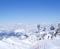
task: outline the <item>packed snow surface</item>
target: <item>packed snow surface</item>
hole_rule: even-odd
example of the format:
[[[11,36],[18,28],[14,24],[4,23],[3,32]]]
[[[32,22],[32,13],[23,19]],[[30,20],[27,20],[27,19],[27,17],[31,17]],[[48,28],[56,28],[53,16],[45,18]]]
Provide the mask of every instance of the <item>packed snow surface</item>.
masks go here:
[[[6,38],[8,39],[4,38],[4,39],[0,41],[0,49],[60,49],[60,37],[58,36],[52,39],[39,40],[36,40],[33,38],[34,39],[30,39],[32,37],[27,38],[29,39],[19,40],[21,39],[14,37]]]

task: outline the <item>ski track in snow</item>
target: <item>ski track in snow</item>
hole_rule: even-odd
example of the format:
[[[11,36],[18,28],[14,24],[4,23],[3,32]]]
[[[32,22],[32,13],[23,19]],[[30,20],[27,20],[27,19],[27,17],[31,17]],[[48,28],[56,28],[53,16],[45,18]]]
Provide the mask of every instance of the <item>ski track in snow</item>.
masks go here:
[[[0,49],[60,49],[60,37],[57,37],[52,40],[49,39],[45,40],[41,40],[36,43],[34,41],[34,44],[27,42],[29,41],[17,39],[12,38],[4,40],[1,40],[0,43]],[[26,41],[26,42],[25,43],[25,41]],[[39,46],[39,47],[38,48],[38,46]]]

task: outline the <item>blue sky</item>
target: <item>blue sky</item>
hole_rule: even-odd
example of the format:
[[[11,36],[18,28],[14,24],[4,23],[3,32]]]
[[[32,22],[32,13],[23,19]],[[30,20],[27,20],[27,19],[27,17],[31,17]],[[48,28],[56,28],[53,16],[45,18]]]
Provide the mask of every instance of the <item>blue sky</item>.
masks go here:
[[[19,23],[28,24],[32,24],[45,23],[51,23],[60,22],[60,0],[0,0],[0,24],[15,24]]]

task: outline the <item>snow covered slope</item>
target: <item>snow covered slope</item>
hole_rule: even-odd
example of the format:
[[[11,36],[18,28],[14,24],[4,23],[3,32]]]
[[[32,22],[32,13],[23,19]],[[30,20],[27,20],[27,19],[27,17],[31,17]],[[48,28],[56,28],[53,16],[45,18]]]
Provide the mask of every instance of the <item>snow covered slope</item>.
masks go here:
[[[22,29],[19,28],[17,26],[16,29],[10,30],[8,29],[8,31],[3,29],[2,30],[0,30],[0,49],[60,49],[60,36],[53,37],[53,39],[42,39],[42,40],[39,40],[39,37],[38,36],[40,33],[42,36],[43,34],[45,34],[45,32],[40,32],[39,34],[36,32],[37,30],[36,29],[27,29],[28,31],[25,30],[25,29],[22,28]],[[49,30],[47,32],[49,32]],[[41,33],[43,33],[42,35]],[[29,28],[29,27],[28,27]],[[32,27],[31,27],[32,28]],[[17,29],[18,28],[18,29]],[[48,28],[47,28],[48,29]]]
[[[11,37],[6,39],[1,40],[0,43],[0,49],[60,49],[60,37],[59,36],[57,37],[52,40],[51,39],[49,40],[50,39],[45,40],[41,40],[37,41],[37,39],[34,43],[34,41],[30,41],[29,38],[24,40],[20,40],[20,39],[15,37]]]

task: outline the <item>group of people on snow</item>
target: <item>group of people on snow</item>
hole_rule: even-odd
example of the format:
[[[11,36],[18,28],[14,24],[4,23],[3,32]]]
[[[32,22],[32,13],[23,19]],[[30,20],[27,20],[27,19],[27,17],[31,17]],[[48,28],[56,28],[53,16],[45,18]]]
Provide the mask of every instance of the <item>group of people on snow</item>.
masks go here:
[[[58,36],[56,35],[60,35],[60,22],[57,26],[57,28],[56,28],[52,25],[50,26],[48,32],[46,27],[45,26],[41,32],[41,28],[40,25],[37,25],[37,26],[38,32],[37,30],[36,36],[38,34],[37,38],[39,38],[39,40],[47,38],[48,39],[53,39],[51,38]]]

